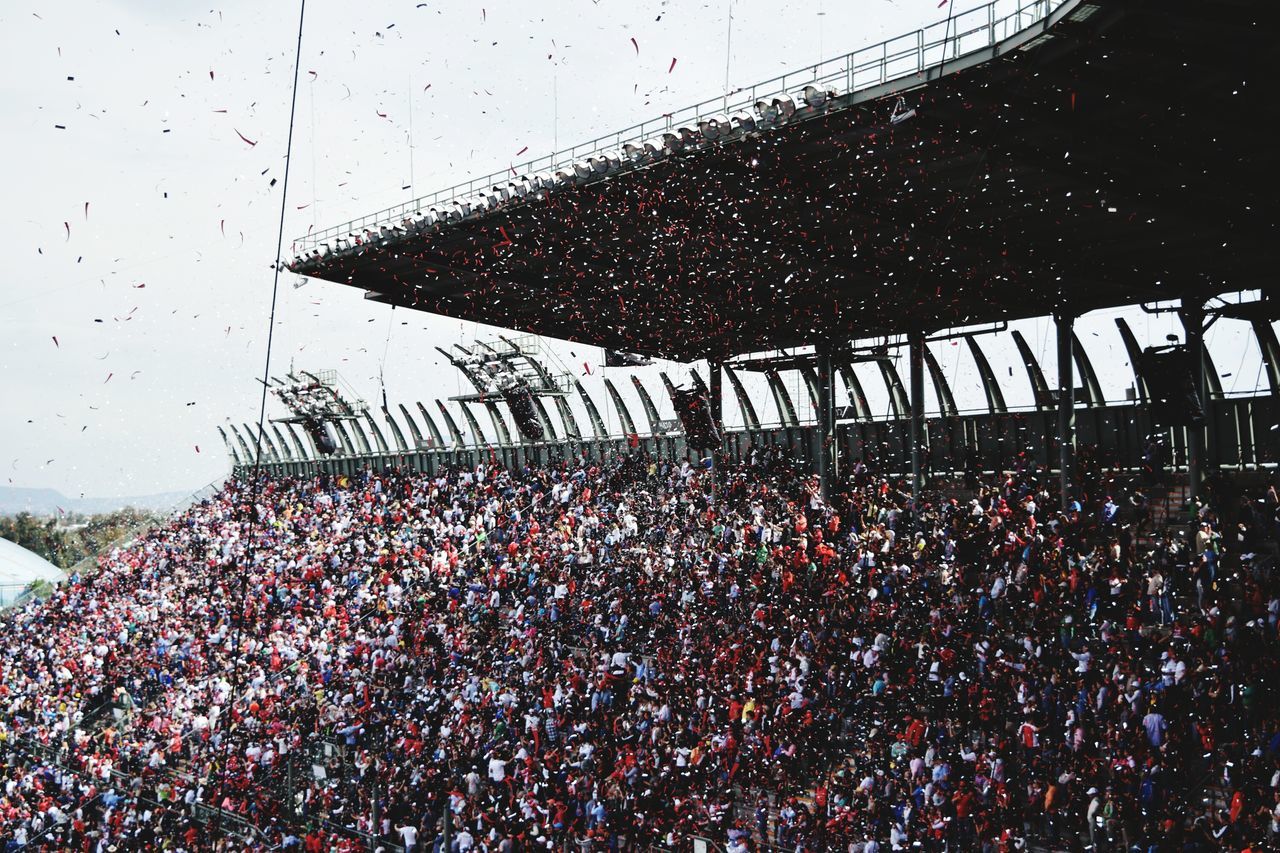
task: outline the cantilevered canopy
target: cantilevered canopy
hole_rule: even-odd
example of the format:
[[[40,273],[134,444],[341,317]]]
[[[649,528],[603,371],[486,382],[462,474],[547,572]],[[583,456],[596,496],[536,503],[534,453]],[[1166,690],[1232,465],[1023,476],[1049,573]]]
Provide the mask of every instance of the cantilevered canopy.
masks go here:
[[[654,144],[564,167],[562,177],[515,184],[453,210],[409,210],[394,228],[371,228],[356,242],[308,249],[293,267],[301,273],[361,288],[380,301],[545,335],[682,360],[881,334],[1063,312],[1069,314],[1134,302],[1271,286],[1278,207],[1271,185],[1278,108],[1270,56],[1279,36],[1275,3],[1258,0],[1062,0],[1047,23],[995,38],[995,47],[892,84],[766,100],[752,113],[671,130]]]

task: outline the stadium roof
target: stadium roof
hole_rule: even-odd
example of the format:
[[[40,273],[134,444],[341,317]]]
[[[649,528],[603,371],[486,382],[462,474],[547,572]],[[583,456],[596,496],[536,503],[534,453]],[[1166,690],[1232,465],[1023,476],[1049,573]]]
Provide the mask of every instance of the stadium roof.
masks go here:
[[[944,37],[928,29],[754,88],[724,101],[728,118],[706,103],[664,119],[610,137],[622,149],[588,159],[582,146],[533,181],[494,176],[471,182],[468,206],[459,187],[310,237],[293,270],[366,290],[369,298],[469,320],[681,360],[943,327],[1270,286],[1277,234],[1271,128],[1280,124],[1269,53],[1279,37],[1275,4],[1255,0],[1048,0],[1008,18],[1001,2],[955,18]]]

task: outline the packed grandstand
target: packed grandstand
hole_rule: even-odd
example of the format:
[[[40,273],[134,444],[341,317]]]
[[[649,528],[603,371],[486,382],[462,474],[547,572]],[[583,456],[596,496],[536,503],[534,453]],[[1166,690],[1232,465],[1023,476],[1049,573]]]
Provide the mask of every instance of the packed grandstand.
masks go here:
[[[275,849],[326,850],[692,850],[701,838],[731,850],[1010,850],[1056,843],[1068,848],[1167,850],[1262,849],[1280,830],[1280,722],[1273,693],[1280,597],[1273,560],[1280,527],[1275,485],[1243,489],[1220,480],[1203,504],[1153,517],[1153,478],[1094,471],[1068,506],[1059,506],[1046,473],[1025,461],[912,506],[901,483],[859,464],[826,499],[779,451],[760,449],[741,467],[658,461],[633,451],[602,461],[508,470],[485,465],[428,475],[401,469],[305,479],[240,475],[213,496],[99,560],[99,567],[4,615],[0,627],[1,834],[13,850]]]

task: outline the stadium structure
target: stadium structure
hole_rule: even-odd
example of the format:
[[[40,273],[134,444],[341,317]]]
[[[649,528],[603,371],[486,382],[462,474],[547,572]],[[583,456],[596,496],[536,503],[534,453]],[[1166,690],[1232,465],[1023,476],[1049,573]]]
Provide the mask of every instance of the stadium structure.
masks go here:
[[[181,826],[189,849],[296,849],[383,850],[417,850],[417,824],[440,825],[439,850],[458,824],[473,847],[462,786],[510,797],[503,825],[565,827],[551,800],[516,802],[558,772],[592,764],[593,730],[629,727],[626,692],[653,688],[649,712],[694,744],[755,726],[756,680],[789,632],[797,665],[759,689],[761,717],[787,737],[752,745],[762,764],[808,748],[848,752],[912,743],[920,779],[950,782],[948,756],[976,764],[921,849],[971,849],[979,830],[959,806],[985,752],[992,782],[1022,756],[1054,762],[1047,790],[1082,788],[1108,768],[1138,791],[1143,756],[1165,765],[1143,807],[1216,811],[1218,825],[1267,822],[1270,812],[1223,798],[1234,778],[1269,780],[1272,757],[1240,760],[1273,731],[1274,621],[1273,557],[1241,552],[1234,576],[1182,578],[1177,603],[1129,564],[1128,614],[1115,606],[1119,537],[1101,529],[1092,558],[1073,554],[1064,534],[1043,551],[997,524],[1005,496],[918,514],[897,490],[877,511],[936,517],[933,537],[861,537],[837,557],[839,519],[810,499],[814,526],[792,501],[809,483],[787,473],[787,493],[763,478],[801,460],[827,489],[857,460],[909,479],[913,503],[928,478],[1023,461],[1058,471],[1066,527],[1077,443],[1119,468],[1150,464],[1153,442],[1198,490],[1208,469],[1273,469],[1280,455],[1280,352],[1270,266],[1278,211],[1263,179],[1276,102],[1263,86],[1278,13],[1258,1],[1000,0],[937,25],[300,240],[293,271],[362,289],[371,300],[514,329],[494,340],[439,350],[470,387],[446,402],[370,406],[332,370],[291,371],[266,382],[286,414],[256,428],[230,424],[221,433],[240,473],[262,464],[271,474],[352,474],[388,466],[424,471],[483,460],[540,465],[640,446],[659,457],[741,460],[770,445],[758,490],[733,499],[771,506],[755,569],[735,558],[722,599],[676,531],[710,526],[694,501],[624,520],[637,543],[645,519],[686,515],[632,559],[556,563],[572,486],[538,470],[525,504],[502,504],[519,569],[491,559],[505,544],[453,531],[488,486],[465,473],[432,484],[403,470],[381,478],[231,479],[219,495],[100,563],[102,577],[73,582],[68,595],[13,611],[3,738],[19,849],[74,849],[63,840],[106,831],[145,848]],[[741,743],[725,736],[718,762],[630,764],[631,751],[580,775],[618,783],[607,800],[664,814],[685,791],[720,788],[732,802]],[[643,417],[636,419],[610,373],[605,407],[538,342],[545,335],[638,355],[709,365],[687,390],[659,371],[660,391],[629,374]],[[1179,316],[1184,334],[1154,347],[1116,320],[1133,375],[1133,399],[1108,401],[1073,322],[1091,310],[1132,305]],[[1219,320],[1249,324],[1267,382],[1238,396],[1222,389],[1204,334]],[[929,343],[962,342],[981,378],[985,409],[962,412]],[[1043,805],[1045,835],[1122,834],[1076,800],[1073,822],[1037,787],[1009,799]],[[983,342],[1009,334],[1034,394],[1030,408],[1010,407]],[[1012,321],[1052,315],[1058,374],[1052,383]],[[575,839],[580,849],[712,850],[706,837],[656,847],[619,834]],[[524,703],[549,745],[504,752]],[[780,422],[763,422],[743,374],[763,375]],[[758,790],[774,787],[773,808],[801,765],[779,760]],[[889,414],[874,412],[863,384],[870,373],[884,383]],[[1097,701],[1067,684],[1138,685]],[[799,378],[816,416],[806,422],[783,376]],[[813,726],[804,690],[842,700],[816,705],[832,727]],[[557,689],[567,683],[578,715],[556,723]],[[515,849],[569,849],[570,840],[534,835]],[[1001,570],[983,572],[969,548],[1000,550]],[[396,531],[405,508],[424,510],[411,538]],[[1240,525],[1227,554],[1265,537]],[[891,684],[875,667],[881,653],[900,659]],[[727,431],[723,383],[727,381],[739,412]],[[929,548],[940,554],[936,571],[910,568]],[[1176,825],[1154,821],[1146,837],[1175,838]],[[1219,623],[1218,602],[1253,618]],[[670,397],[677,419],[660,418],[657,394]],[[851,667],[824,667],[825,643]],[[779,848],[797,849],[772,813]],[[1153,513],[1149,537],[1176,527]],[[893,355],[906,350],[910,367],[905,384]],[[840,787],[880,796],[847,774]],[[644,462],[612,453],[618,470]]]
[[[1256,4],[1113,0],[996,1],[928,27],[297,240],[292,271],[362,289],[369,300],[651,356],[710,364],[704,388],[718,417],[726,377],[741,407],[743,428],[725,433],[720,450],[735,458],[755,444],[785,444],[810,462],[825,487],[842,464],[873,457],[884,471],[909,472],[917,490],[926,472],[946,472],[1019,448],[1058,472],[1066,495],[1077,442],[1089,443],[1121,467],[1140,465],[1146,435],[1165,434],[1173,465],[1185,467],[1194,493],[1208,468],[1275,464],[1280,362],[1271,280],[1277,217],[1275,198],[1258,178],[1268,170],[1266,128],[1278,117],[1264,62],[1276,34],[1275,10]],[[653,452],[679,456],[690,450],[644,404],[648,429],[639,425],[610,385],[622,433],[584,432],[563,413],[559,432],[534,393],[536,430],[511,429],[512,400],[489,392],[463,356],[453,359],[480,396],[461,402],[473,439],[464,441],[441,403],[448,440],[418,403],[427,441],[407,408],[400,406],[412,443],[385,409],[393,447],[369,414],[354,419],[336,454],[264,434],[264,460],[283,469],[351,469],[388,463],[431,466],[484,452],[512,464],[604,449],[637,436]],[[1118,404],[1101,399],[1093,369],[1073,330],[1074,319],[1091,310],[1133,304],[1178,314],[1186,331],[1181,345],[1143,349],[1123,322],[1120,331],[1135,371],[1135,399]],[[1031,410],[1010,411],[976,337],[1022,317],[1055,318],[1058,374],[1050,384],[1024,340],[1017,342],[1036,398]],[[1204,346],[1204,330],[1219,317],[1250,321],[1265,365],[1268,387],[1243,397],[1224,396]],[[987,411],[961,414],[925,343],[963,336],[982,376]],[[764,428],[736,379],[744,369],[768,375],[783,423]],[[871,416],[850,365],[862,360],[879,364],[892,401],[888,419]],[[799,370],[813,402],[814,423],[800,423],[777,376]],[[886,357],[896,347],[907,347],[910,368],[906,387]],[[494,434],[484,439],[470,405],[487,408]],[[931,375],[939,415],[926,419],[925,374]],[[228,443],[239,465],[252,458],[247,442]],[[1251,300],[1223,298],[1243,291],[1262,294]]]

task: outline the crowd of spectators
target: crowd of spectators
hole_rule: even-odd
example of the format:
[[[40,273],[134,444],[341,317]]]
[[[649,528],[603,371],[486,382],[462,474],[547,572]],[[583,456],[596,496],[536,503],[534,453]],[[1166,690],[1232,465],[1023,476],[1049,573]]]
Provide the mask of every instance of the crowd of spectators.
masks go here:
[[[760,451],[740,467],[654,461],[640,454],[511,471],[486,465],[429,475],[404,470],[340,477],[242,479],[101,560],[98,569],[0,617],[0,836],[12,850],[390,849],[471,851],[680,849],[702,836],[729,850],[1013,850],[1030,846],[1155,851],[1259,849],[1280,839],[1280,720],[1276,674],[1280,592],[1274,557],[1280,526],[1275,488],[1229,491],[1175,515],[1181,530],[1148,523],[1148,501],[1123,478],[1098,477],[1064,508],[1033,463],[912,504],[898,484],[858,464],[826,500],[776,452]]]

